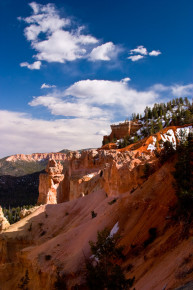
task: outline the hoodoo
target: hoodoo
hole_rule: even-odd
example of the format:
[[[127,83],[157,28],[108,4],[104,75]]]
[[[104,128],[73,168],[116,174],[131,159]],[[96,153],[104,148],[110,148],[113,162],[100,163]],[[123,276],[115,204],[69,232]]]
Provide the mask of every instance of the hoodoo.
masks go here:
[[[51,161],[50,159],[46,168],[46,173],[44,173],[40,174],[39,181],[39,193],[38,204],[55,204],[59,202],[61,200],[64,193],[63,188],[64,173],[62,175],[63,167],[59,161],[58,164],[55,160],[51,159]]]

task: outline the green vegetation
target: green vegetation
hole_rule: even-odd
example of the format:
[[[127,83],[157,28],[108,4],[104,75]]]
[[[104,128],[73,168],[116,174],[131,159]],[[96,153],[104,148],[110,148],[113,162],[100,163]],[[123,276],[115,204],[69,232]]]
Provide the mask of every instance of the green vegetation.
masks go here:
[[[10,224],[16,223],[16,222],[20,220],[20,214],[21,210],[25,209],[29,209],[34,206],[30,205],[27,205],[25,206],[19,207],[19,206],[15,208],[14,207],[12,208],[2,208],[5,218],[6,217]]]
[[[51,255],[45,255],[45,260],[47,261],[51,260]]]
[[[40,172],[36,172],[36,173],[18,177],[10,176],[0,176],[0,205],[7,208],[12,207],[16,207],[26,205],[33,205],[37,202],[38,194],[39,176]]]
[[[87,285],[89,289],[97,289],[95,290],[102,289],[107,289],[111,290],[120,289],[129,289],[133,284],[135,277],[131,279],[126,279],[122,270],[119,264],[125,258],[122,252],[124,247],[118,246],[119,237],[116,235],[110,235],[110,231],[106,228],[97,234],[97,239],[96,243],[91,241],[89,242],[91,249],[92,255],[90,259],[86,261],[86,267],[87,271],[86,276]]]
[[[107,203],[110,205],[114,204],[117,200],[117,198],[115,198],[111,201]]]
[[[155,170],[154,169],[152,166],[153,165],[150,165],[147,161],[144,166],[144,170],[143,168],[144,173],[143,178],[148,179],[149,176],[153,174]]]
[[[193,212],[193,135],[189,134],[188,138],[179,144],[177,148],[177,152],[178,160],[175,166],[175,168],[174,177],[176,182],[175,185],[176,195],[178,199],[178,207],[179,215],[181,215],[187,218],[191,221],[192,220]]]
[[[92,218],[95,218],[97,215],[98,214],[93,211],[91,211],[91,214]]]
[[[193,104],[190,103],[187,97],[183,98],[176,98],[166,103],[154,104],[153,108],[147,107],[145,108],[143,118],[141,115],[134,113],[132,116],[131,120],[137,122],[142,125],[141,129],[133,135],[129,136],[129,135],[120,140],[118,146],[119,148],[123,148],[127,146],[135,143],[139,140],[149,136],[158,132],[162,129],[169,126],[176,126],[193,123]]]
[[[13,162],[6,161],[6,159],[7,157],[0,159],[0,176],[7,175],[19,177],[19,176],[23,176],[44,170],[47,164],[48,160],[36,161],[27,161],[20,160]]]
[[[66,278],[64,274],[60,275],[59,271],[57,271],[57,275],[56,280],[54,284],[54,289],[57,290],[66,290],[67,288],[65,278]]]
[[[160,153],[156,152],[155,153],[156,155],[159,159],[161,164],[163,164],[167,161],[172,158],[172,157],[175,153],[176,152],[174,148],[173,149],[173,144],[171,142],[167,141],[163,143],[163,149]]]
[[[149,231],[149,236],[147,240],[145,240],[143,244],[144,248],[145,248],[155,240],[157,236],[157,228],[150,228]]]
[[[29,280],[30,281],[29,277],[28,270],[26,270],[25,274],[26,275],[22,277],[19,284],[18,285],[19,290],[20,289],[26,290],[30,289],[28,287]]]

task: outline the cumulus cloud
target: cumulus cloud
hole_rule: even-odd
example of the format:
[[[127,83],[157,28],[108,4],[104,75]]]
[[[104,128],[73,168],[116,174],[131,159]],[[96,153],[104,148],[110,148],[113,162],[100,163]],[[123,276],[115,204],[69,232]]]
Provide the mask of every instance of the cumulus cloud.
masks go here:
[[[50,112],[54,115],[58,115],[72,117],[82,117],[86,119],[92,119],[96,118],[101,119],[105,118],[110,121],[121,116],[123,118],[127,117],[132,113],[136,111],[142,113],[144,109],[144,106],[153,104],[156,99],[157,95],[154,91],[149,90],[145,91],[139,91],[133,88],[128,85],[129,78],[126,78],[120,81],[98,80],[90,80],[90,79],[79,81],[70,86],[66,89],[62,91],[55,91],[49,94],[43,96],[35,97],[33,99],[29,104],[32,106],[43,106],[49,109]]]
[[[107,42],[107,43],[101,45],[95,48],[91,51],[89,59],[92,61],[101,60],[106,61],[110,61],[112,58],[116,57],[120,49],[111,42]]]
[[[41,89],[45,89],[44,88],[46,89],[53,88],[57,87],[54,85],[52,85],[44,83],[41,85]]]
[[[34,63],[30,64],[28,62],[24,62],[20,63],[21,68],[22,67],[26,67],[31,70],[39,70],[41,66],[41,61],[35,61]]]
[[[134,53],[138,54],[147,55],[148,53],[146,48],[142,45],[138,46],[137,47],[137,48],[130,50],[130,54],[134,54]]]
[[[142,55],[131,55],[133,56],[129,56],[128,59],[130,59],[134,62],[139,60],[145,57]]]
[[[127,58],[130,59],[133,61],[137,61],[143,58],[148,55],[151,56],[157,56],[161,54],[162,53],[158,50],[153,50],[149,53],[145,47],[141,45],[139,46],[137,46],[137,48],[131,50],[130,49],[129,54],[132,55]]]
[[[99,131],[102,130],[109,131],[109,126],[107,122],[103,120],[96,120],[98,119],[88,121],[87,119],[63,119],[47,121],[45,120],[32,118],[31,116],[20,112],[0,111],[0,133],[3,137],[0,144],[0,157],[4,157],[10,155],[18,153],[30,154],[34,152],[56,152],[65,148],[75,150],[85,148],[96,148],[101,146],[103,131]]]
[[[153,50],[148,54],[151,56],[157,56],[161,54],[161,52],[159,50],[155,51],[157,50]]]
[[[27,40],[30,41],[32,47],[37,53],[33,56],[40,61],[64,63],[67,61],[73,61],[84,58],[93,61],[100,60],[107,61],[116,56],[119,51],[118,47],[111,42],[99,45],[99,40],[93,36],[83,32],[85,28],[84,26],[79,26],[69,18],[61,18],[54,4],[48,4],[44,5],[33,2],[29,4],[33,11],[31,16],[24,18],[19,17],[18,20],[23,20],[27,25],[24,31]]]
[[[72,101],[71,102],[67,100],[63,99],[59,97],[52,96],[52,94],[35,98],[29,103],[32,106],[38,106],[40,105],[48,108],[53,115],[57,115],[69,117],[90,118],[96,118],[104,116],[104,114],[103,110],[95,106],[92,106],[83,102],[81,102],[77,100],[76,102]]]

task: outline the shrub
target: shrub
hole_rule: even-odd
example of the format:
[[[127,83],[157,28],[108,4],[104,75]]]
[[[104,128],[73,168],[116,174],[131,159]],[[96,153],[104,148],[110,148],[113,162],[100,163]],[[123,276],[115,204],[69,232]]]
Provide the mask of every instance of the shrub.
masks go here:
[[[157,228],[150,228],[149,231],[149,238],[148,239],[144,241],[143,246],[144,244],[144,248],[145,248],[155,240],[157,236]]]
[[[176,181],[174,186],[176,191],[176,195],[178,199],[178,214],[185,217],[189,217],[189,218],[191,222],[191,218],[193,215],[193,135],[189,135],[186,141],[185,141],[178,146],[177,151],[178,160],[175,166],[175,170],[174,175],[175,181]]]
[[[51,255],[45,255],[45,260],[47,261],[51,260]]]
[[[107,203],[110,205],[114,204],[117,200],[116,198],[111,201]]]
[[[93,211],[91,211],[91,214],[92,218],[95,218],[97,215],[98,214]]]
[[[54,289],[59,290],[66,290],[67,288],[65,279],[65,275],[63,274],[64,275],[60,275],[60,274],[57,270],[57,275],[56,280],[54,284]]]
[[[118,241],[119,237],[116,235],[111,236],[109,231],[106,227],[105,229],[97,234],[97,239],[96,243],[91,241],[89,242],[91,249],[92,255],[90,259],[86,261],[86,267],[87,271],[86,276],[87,285],[89,289],[107,289],[111,290],[120,289],[127,289],[132,286],[135,278],[127,280],[124,275],[119,263],[124,257],[122,253],[124,247],[117,246]]]
[[[29,278],[28,270],[27,271],[26,269],[25,276],[21,278],[20,283],[19,282],[18,287],[19,289],[28,290],[28,286],[27,286],[29,282],[30,279]]]

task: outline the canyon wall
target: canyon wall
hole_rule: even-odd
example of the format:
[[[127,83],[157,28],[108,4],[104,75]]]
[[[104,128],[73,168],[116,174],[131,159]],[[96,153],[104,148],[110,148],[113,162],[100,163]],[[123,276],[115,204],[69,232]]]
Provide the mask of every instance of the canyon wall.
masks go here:
[[[81,153],[75,152],[68,154],[63,166],[58,161],[50,160],[45,173],[40,175],[39,182],[39,193],[38,204],[57,203],[75,199],[89,194],[97,190],[102,189],[105,191],[108,196],[116,196],[134,189],[144,182],[143,173],[144,164],[154,157],[148,153],[138,154],[131,151],[121,152],[114,150],[88,150]]]
[[[189,126],[169,127],[151,136],[120,150],[105,150],[101,149],[95,150],[88,150],[80,152],[70,152],[65,156],[65,160],[62,161],[63,166],[55,161],[54,160],[50,161],[45,174],[40,175],[39,195],[38,204],[55,203],[60,203],[78,198],[94,192],[100,189],[104,190],[107,196],[117,196],[136,189],[144,182],[144,172],[147,161],[151,167],[151,171],[155,171],[157,166],[158,161],[154,154],[155,150],[162,150],[164,142],[169,141],[175,150],[177,143],[181,141],[182,136],[187,136],[192,130],[192,125]]]
[[[18,154],[10,156],[7,159],[6,157],[6,161],[13,162],[20,160],[25,161],[40,161],[46,159],[51,159],[63,161],[66,160],[66,154],[64,153],[35,153],[31,154]]]

